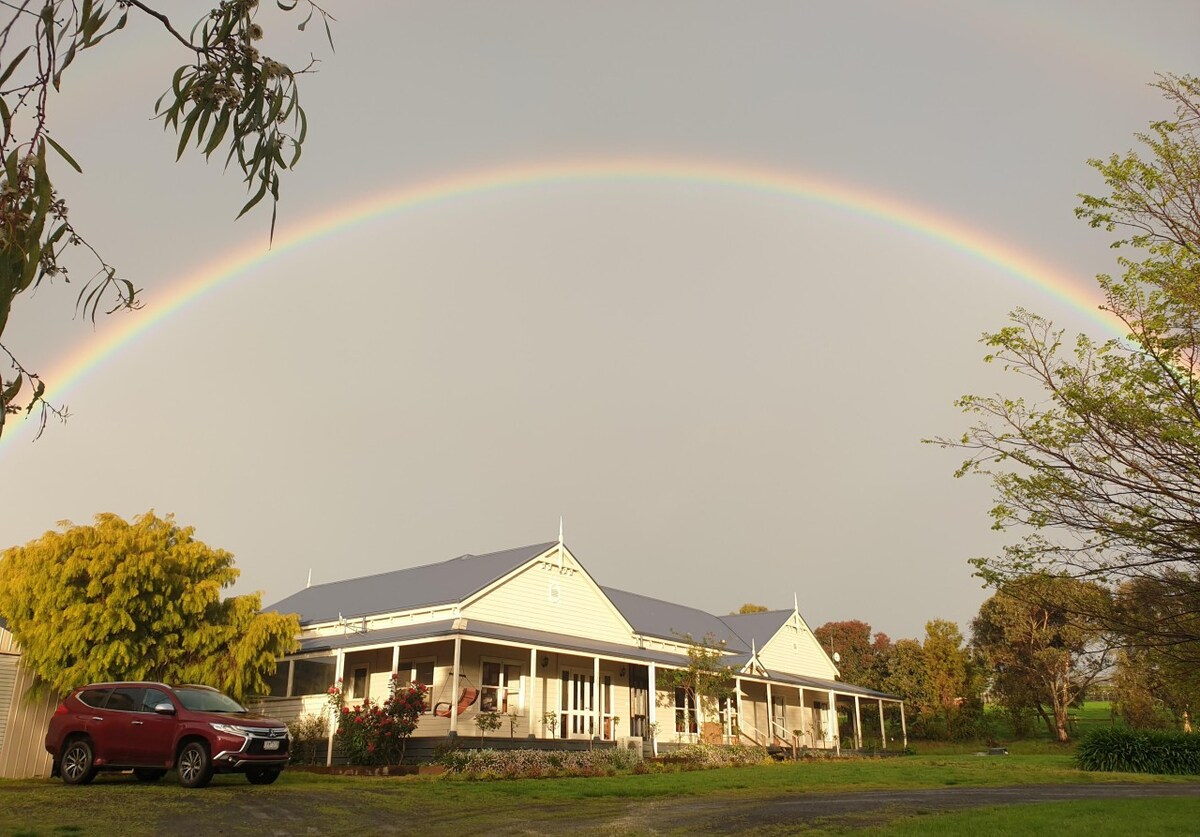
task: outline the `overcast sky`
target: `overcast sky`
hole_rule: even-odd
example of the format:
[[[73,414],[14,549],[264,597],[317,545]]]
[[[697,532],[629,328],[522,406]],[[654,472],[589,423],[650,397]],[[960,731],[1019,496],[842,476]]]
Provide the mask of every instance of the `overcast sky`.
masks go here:
[[[191,155],[174,164],[175,140],[148,117],[182,55],[147,19],[73,64],[52,106],[55,134],[86,172],[58,174],[73,220],[144,293],[143,318],[154,318],[183,278],[247,245],[262,250],[261,263],[159,322],[76,380],[47,380],[74,415],[34,443],[26,426],[0,442],[0,547],[27,542],[65,518],[83,524],[99,513],[172,512],[208,543],[234,552],[243,577],[235,592],[263,591],[265,604],[317,583],[555,539],[561,514],[568,544],[598,582],[723,613],[749,602],[800,609],[811,625],[858,618],[895,637],[920,636],[929,618],[969,622],[985,595],[966,561],[998,550],[1005,539],[989,530],[989,486],[951,477],[959,456],[920,444],[920,438],[964,430],[954,397],[1010,387],[1000,371],[983,365],[979,335],[1021,305],[1103,338],[1095,318],[996,264],[913,229],[821,201],[746,187],[612,176],[472,192],[358,224],[300,246],[267,253],[268,211],[232,221],[244,198],[238,178]],[[265,51],[298,67],[312,51],[321,71],[301,81],[311,132],[300,166],[285,178],[277,235],[421,184],[519,166],[626,160],[760,169],[794,180],[812,179],[946,218],[1044,265],[1099,302],[1091,276],[1116,269],[1107,236],[1073,219],[1077,193],[1103,189],[1085,160],[1132,147],[1134,133],[1169,111],[1149,83],[1156,71],[1194,72],[1200,8],[1188,0],[1155,2],[419,3],[330,1],[336,49],[264,3]],[[58,285],[18,302],[4,339],[31,367],[47,373],[106,334],[71,316],[75,288]],[[171,14],[186,29],[204,6]]]

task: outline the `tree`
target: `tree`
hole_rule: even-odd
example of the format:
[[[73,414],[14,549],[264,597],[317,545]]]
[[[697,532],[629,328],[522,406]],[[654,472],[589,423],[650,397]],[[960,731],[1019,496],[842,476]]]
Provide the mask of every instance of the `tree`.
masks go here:
[[[1109,595],[1101,585],[1065,577],[1031,576],[1007,582],[981,606],[979,614],[972,622],[973,645],[991,671],[993,691],[1012,713],[1029,707],[1043,717],[1050,735],[1065,743],[1069,738],[1069,708],[1081,698],[1092,683],[1111,668],[1113,646],[1102,624],[1074,615],[1080,611],[1101,612]]]
[[[82,246],[94,272],[78,291],[77,309],[92,321],[103,307],[110,311],[139,308],[135,283],[118,275],[68,217],[68,204],[51,180],[49,153],[78,172],[83,170],[53,136],[50,104],[69,66],[81,55],[124,28],[131,12],[151,18],[167,37],[179,43],[188,61],[177,69],[154,109],[166,127],[180,133],[177,157],[192,143],[207,157],[226,148],[226,163],[238,166],[251,194],[239,217],[270,194],[273,233],[281,172],[297,164],[308,126],[298,98],[296,76],[312,70],[315,59],[299,71],[258,52],[264,28],[256,21],[259,0],[222,0],[184,36],[166,15],[139,0],[18,0],[4,5],[12,12],[0,32],[0,339],[17,296],[57,277],[70,282],[68,251]],[[39,408],[42,429],[49,413],[65,419],[66,411],[45,401],[46,383],[0,341],[14,373],[9,381],[0,376],[0,434],[7,415]],[[329,36],[329,16],[310,0],[302,1],[308,13],[300,28],[318,14]],[[276,0],[278,8],[293,12],[302,0]]]
[[[960,439],[934,440],[969,453],[957,473],[989,476],[997,499],[991,513],[996,529],[1019,528],[1025,535],[998,555],[973,561],[979,575],[994,586],[1035,572],[1087,579],[1118,587],[1127,582],[1149,582],[1169,589],[1178,615],[1200,612],[1200,256],[1200,78],[1169,75],[1155,83],[1174,110],[1174,117],[1152,123],[1148,132],[1136,135],[1144,149],[1089,162],[1105,179],[1107,195],[1083,197],[1076,214],[1092,226],[1120,234],[1113,246],[1131,254],[1120,258],[1123,275],[1097,277],[1106,298],[1103,306],[1127,328],[1128,338],[1097,343],[1081,334],[1070,347],[1050,321],[1022,309],[1012,313],[1012,324],[983,338],[990,351],[986,358],[1022,379],[1036,397],[966,395],[956,403],[977,421]],[[1139,644],[1161,648],[1183,663],[1200,664],[1200,621],[1193,618],[1160,620],[1156,614],[1126,607],[1078,614],[1097,619]]]
[[[1200,694],[1200,671],[1190,660],[1182,659],[1175,649],[1155,642],[1153,637],[1127,637],[1125,646],[1119,655],[1115,680],[1117,712],[1132,726],[1161,726],[1162,714],[1158,710],[1163,709],[1173,715],[1177,723],[1183,723],[1190,713],[1195,695]],[[1131,621],[1129,614],[1142,614],[1161,626],[1159,632],[1183,633],[1195,630],[1200,617],[1191,606],[1188,597],[1176,595],[1177,584],[1169,572],[1160,578],[1131,580],[1119,586],[1114,595],[1114,605],[1123,624]]]
[[[275,671],[277,658],[298,648],[299,620],[294,614],[263,613],[258,593],[221,599],[221,590],[233,584],[238,575],[231,554],[194,539],[194,529],[177,525],[171,515],[160,519],[151,511],[128,522],[114,514],[98,514],[92,526],[61,524],[62,531],[50,531],[38,539],[0,553],[0,612],[23,651],[23,661],[51,691],[61,694],[80,684],[105,680],[146,680],[208,684],[237,696],[265,692],[265,678]]]
[[[735,673],[733,668],[723,662],[725,651],[725,641],[718,641],[711,633],[698,641],[687,633],[680,638],[688,643],[688,664],[684,669],[660,668],[657,678],[661,688],[669,691],[683,690],[685,698],[684,706],[693,711],[699,710],[708,718],[714,717],[721,703],[733,697],[735,685]]]
[[[926,678],[924,656],[924,651],[920,642],[914,639],[902,639],[897,641],[888,648],[882,662],[883,679],[881,685],[882,691],[899,696],[917,707],[924,703],[924,695]]]
[[[870,625],[858,619],[838,622],[829,622],[813,630],[813,634],[820,644],[832,654],[836,652],[840,659],[837,664],[843,681],[872,688],[880,688],[884,674],[882,668],[883,658],[892,642],[885,633],[875,632],[873,639]]]
[[[737,610],[735,615],[740,614],[751,614],[755,613],[768,612],[769,608],[763,605],[749,603],[745,603]]]

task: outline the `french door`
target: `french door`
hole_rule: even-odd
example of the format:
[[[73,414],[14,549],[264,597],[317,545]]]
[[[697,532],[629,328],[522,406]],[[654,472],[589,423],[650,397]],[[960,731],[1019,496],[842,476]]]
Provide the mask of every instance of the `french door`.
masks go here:
[[[596,734],[595,726],[594,681],[593,673],[588,671],[564,669],[561,677],[560,700],[560,737],[565,738],[590,738]]]

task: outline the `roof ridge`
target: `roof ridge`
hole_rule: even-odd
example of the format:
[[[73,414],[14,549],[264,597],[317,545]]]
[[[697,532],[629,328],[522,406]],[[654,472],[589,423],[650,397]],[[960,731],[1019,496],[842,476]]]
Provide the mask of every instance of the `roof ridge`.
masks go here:
[[[558,541],[549,541],[541,543],[518,546],[489,552],[481,554],[467,553],[450,558],[407,567],[401,567],[370,574],[315,584],[303,589],[310,589],[387,576],[397,573],[410,571],[447,564],[451,562],[472,558],[485,558],[504,553],[527,550],[537,547],[547,547],[556,545]]]

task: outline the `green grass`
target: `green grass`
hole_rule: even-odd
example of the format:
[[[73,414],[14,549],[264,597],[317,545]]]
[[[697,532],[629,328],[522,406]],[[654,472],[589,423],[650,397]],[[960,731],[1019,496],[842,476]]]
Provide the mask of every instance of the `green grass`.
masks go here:
[[[976,837],[1008,837],[1019,834],[1052,834],[1056,837],[1125,837],[1134,834],[1144,837],[1171,837],[1195,832],[1200,812],[1200,799],[1157,798],[1102,801],[1061,802],[973,809],[954,813],[908,817],[883,827],[854,829],[854,833],[879,837],[953,837],[966,834]],[[850,833],[845,827],[808,831],[812,834],[833,834]]]
[[[290,771],[270,787],[251,786],[240,776],[219,777],[209,789],[191,792],[175,785],[173,773],[161,783],[146,785],[121,776],[102,776],[89,787],[69,787],[56,780],[0,781],[0,835],[153,835],[167,833],[306,833],[309,827],[325,831],[380,833],[379,824],[419,821],[421,833],[438,834],[494,829],[496,823],[522,823],[532,831],[555,831],[569,824],[601,834],[631,827],[630,814],[672,800],[704,802],[732,800],[753,804],[755,799],[811,793],[963,786],[1127,782],[1190,781],[1184,777],[1163,778],[1130,774],[1084,773],[1075,769],[1068,754],[996,757],[937,755],[878,760],[823,761],[690,772],[592,778],[492,781],[423,777],[391,778],[329,776]],[[952,814],[919,818],[921,828]],[[995,815],[1009,816],[1008,808]]]

